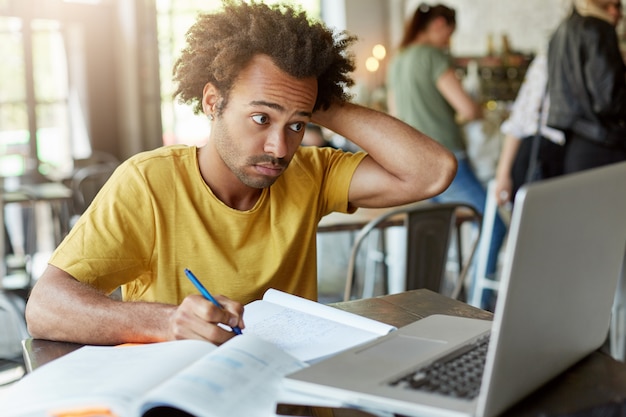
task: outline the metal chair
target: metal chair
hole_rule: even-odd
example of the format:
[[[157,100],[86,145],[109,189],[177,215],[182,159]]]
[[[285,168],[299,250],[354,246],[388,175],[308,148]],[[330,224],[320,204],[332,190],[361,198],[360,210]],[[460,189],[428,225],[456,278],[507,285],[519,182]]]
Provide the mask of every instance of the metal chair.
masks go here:
[[[77,170],[72,176],[70,186],[72,190],[73,202],[73,217],[72,224],[75,222],[76,218],[84,212],[100,189],[109,178],[119,164],[116,162],[105,162],[85,166]]]
[[[21,291],[13,291],[0,289],[0,334],[3,334],[0,338],[0,386],[14,382],[21,378],[25,373],[25,365],[21,346],[22,340],[30,337],[27,328],[24,314],[27,290]]]
[[[372,297],[376,277],[368,277],[364,268],[363,290],[361,297],[354,296],[353,291],[357,283],[357,261],[363,244],[370,236],[374,230],[379,230],[376,246],[383,249],[374,254],[374,260],[382,266],[382,283],[387,293],[389,288],[387,280],[386,246],[384,229],[393,226],[404,226],[406,230],[406,257],[404,290],[426,288],[440,293],[444,282],[452,232],[456,234],[456,245],[459,267],[459,273],[451,296],[458,299],[464,288],[464,283],[480,238],[482,217],[473,206],[463,203],[420,203],[399,207],[375,218],[363,227],[355,238],[349,260],[344,295],[344,302],[354,298]],[[462,255],[461,226],[470,220],[475,226],[473,230],[474,237],[469,256],[464,260]]]
[[[481,308],[481,302],[484,291],[488,289],[498,292],[499,286],[499,280],[487,277],[487,261],[489,254],[489,250],[490,242],[498,212],[498,207],[495,195],[495,180],[489,180],[487,188],[487,194],[481,230],[481,242],[479,242],[479,248],[476,255],[476,272],[472,288],[467,301],[470,305]]]
[[[625,250],[620,277],[617,288],[614,300],[609,334],[610,350],[611,355],[616,359],[623,362],[626,362],[626,250]]]

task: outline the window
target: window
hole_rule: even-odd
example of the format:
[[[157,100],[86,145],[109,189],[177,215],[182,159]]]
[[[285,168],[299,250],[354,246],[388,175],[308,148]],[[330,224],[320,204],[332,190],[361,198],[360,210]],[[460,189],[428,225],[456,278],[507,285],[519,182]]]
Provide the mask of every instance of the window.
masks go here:
[[[205,142],[209,132],[209,126],[205,119],[194,114],[191,107],[177,103],[173,98],[174,86],[172,79],[172,68],[179,52],[184,46],[184,36],[186,32],[193,23],[198,13],[214,10],[220,6],[221,0],[157,0],[157,19],[161,89],[161,113],[163,129],[163,143],[167,145],[177,143],[185,143],[189,145],[200,145]]]
[[[0,67],[0,176],[4,177],[38,173],[54,178],[65,178],[73,168],[72,144],[77,142],[77,126],[81,126],[80,113],[71,110],[77,106],[72,100],[68,69],[66,28],[61,20],[50,17],[51,13],[42,13],[41,17],[35,14],[38,8],[33,5],[27,6],[17,1],[6,7],[11,13],[0,11],[0,42],[3,46],[3,63]]]
[[[68,126],[68,91],[66,61],[59,21],[36,19],[29,20],[12,17],[0,17],[1,43],[12,50],[6,56],[11,62],[1,67],[0,90],[4,92],[0,97],[0,145],[2,152],[0,175],[5,176],[21,175],[30,170],[37,169],[43,174],[49,174],[56,169],[62,169],[67,164],[69,155]]]
[[[0,17],[0,42],[3,46],[4,54],[4,62],[0,69],[0,176],[7,176],[20,175],[26,170],[26,162],[30,157],[29,136],[29,120],[26,93],[26,81],[24,65],[24,37],[22,33],[23,22],[20,18],[6,17]]]
[[[32,35],[33,81],[33,88],[35,109],[36,143],[35,151],[39,162],[39,170],[42,174],[51,175],[55,171],[69,172],[72,167],[72,159],[70,145],[70,103],[67,61],[60,21],[35,19],[31,22]]]
[[[199,12],[207,12],[217,9],[221,4],[221,0],[157,0],[157,20],[160,67],[161,93],[161,104],[163,131],[163,144],[183,143],[191,145],[201,145],[205,143],[209,133],[209,124],[203,116],[194,114],[191,107],[177,103],[172,97],[174,86],[172,80],[172,68],[179,52],[184,47],[185,33],[194,22]],[[320,17],[320,0],[301,0],[295,2],[303,7],[313,17]],[[268,3],[274,3],[278,1],[268,1]]]

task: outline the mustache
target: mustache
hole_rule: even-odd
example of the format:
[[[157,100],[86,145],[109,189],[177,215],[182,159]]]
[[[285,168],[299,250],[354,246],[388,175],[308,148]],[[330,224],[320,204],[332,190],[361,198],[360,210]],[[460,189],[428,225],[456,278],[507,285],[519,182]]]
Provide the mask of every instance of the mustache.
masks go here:
[[[267,155],[260,155],[258,156],[254,156],[249,158],[248,162],[252,165],[263,164],[269,164],[278,167],[282,168],[286,168],[289,162],[283,158],[277,158]]]

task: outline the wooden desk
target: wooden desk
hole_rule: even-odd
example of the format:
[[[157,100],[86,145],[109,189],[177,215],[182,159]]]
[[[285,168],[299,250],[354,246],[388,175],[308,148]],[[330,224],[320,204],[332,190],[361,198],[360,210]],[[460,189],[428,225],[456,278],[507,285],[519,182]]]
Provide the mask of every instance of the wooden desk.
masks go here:
[[[561,416],[568,415],[578,417],[586,415],[607,417],[622,416],[626,405],[626,364],[617,361],[598,350],[507,411],[504,415],[515,417],[534,417]],[[491,319],[491,313],[487,312],[427,290],[421,289],[398,294],[332,304],[334,307],[385,322],[400,327],[433,314],[444,314],[487,319]],[[80,347],[76,344],[30,339],[24,342],[24,355],[29,371]]]

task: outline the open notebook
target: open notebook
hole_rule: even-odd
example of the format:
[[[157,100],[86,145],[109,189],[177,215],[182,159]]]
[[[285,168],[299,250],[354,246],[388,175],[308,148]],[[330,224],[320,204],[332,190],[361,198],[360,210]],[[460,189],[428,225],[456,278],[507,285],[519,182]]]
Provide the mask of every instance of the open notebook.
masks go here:
[[[349,405],[384,410],[405,415],[462,416],[490,417],[498,414],[603,344],[607,336],[615,290],[624,260],[626,237],[626,162],[527,185],[518,192],[513,212],[497,304],[493,322],[450,316],[430,316],[364,345],[356,347],[288,376],[285,381],[286,388],[340,400]],[[468,356],[476,355],[482,366],[477,372],[463,367],[456,370],[467,380],[448,393],[438,392],[432,381],[455,357],[462,367],[473,361]],[[471,390],[472,379],[478,380],[477,387]],[[484,356],[474,353],[483,349]]]

